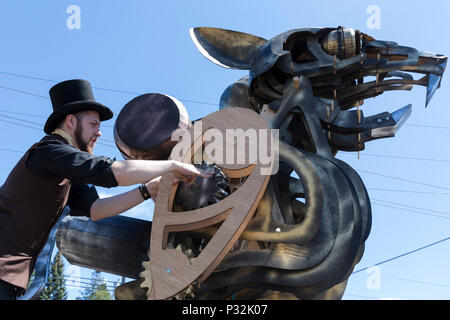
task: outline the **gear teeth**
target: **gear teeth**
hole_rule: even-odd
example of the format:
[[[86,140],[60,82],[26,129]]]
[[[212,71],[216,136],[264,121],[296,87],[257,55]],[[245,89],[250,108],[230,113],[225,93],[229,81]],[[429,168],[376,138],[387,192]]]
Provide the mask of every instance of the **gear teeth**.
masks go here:
[[[190,259],[194,258],[194,254],[192,250],[191,249],[187,249],[185,252],[186,256]]]
[[[152,286],[152,278],[150,265],[150,261],[144,261],[142,264],[143,268],[144,266],[144,271],[142,271],[139,275],[140,277],[144,279],[144,280],[140,285],[140,286],[142,289],[146,289],[147,287],[146,296],[148,297],[150,293]]]
[[[182,293],[180,293],[176,295],[173,297],[177,300],[184,300],[184,297]]]
[[[187,288],[189,289],[186,289],[185,294],[188,296],[192,296],[193,294],[193,292],[191,288]]]

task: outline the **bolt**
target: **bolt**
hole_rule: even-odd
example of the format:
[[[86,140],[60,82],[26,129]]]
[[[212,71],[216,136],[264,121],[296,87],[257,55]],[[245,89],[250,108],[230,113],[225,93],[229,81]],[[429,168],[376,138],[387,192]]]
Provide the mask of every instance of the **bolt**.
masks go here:
[[[294,88],[297,89],[301,88],[300,87],[300,80],[298,76],[295,76],[293,79]]]

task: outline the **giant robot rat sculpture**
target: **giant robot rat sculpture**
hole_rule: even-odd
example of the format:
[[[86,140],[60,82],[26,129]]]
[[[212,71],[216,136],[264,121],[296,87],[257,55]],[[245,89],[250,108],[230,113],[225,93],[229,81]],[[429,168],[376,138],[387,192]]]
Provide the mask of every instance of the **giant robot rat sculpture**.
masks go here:
[[[262,179],[248,201],[248,218],[239,221],[244,227],[225,240],[218,253],[206,263],[204,257],[227,219],[227,215],[206,225],[166,230],[160,219],[162,207],[168,202],[173,203],[172,213],[187,214],[194,224],[192,212],[203,213],[216,210],[221,203],[235,199],[249,187],[251,173],[236,175],[226,168],[208,167],[216,171],[216,185],[198,189],[216,195],[202,204],[185,195],[193,190],[180,184],[176,194],[168,179],[162,181],[156,206],[150,242],[147,224],[133,222],[130,218],[98,224],[69,217],[64,220],[58,234],[58,245],[70,262],[135,278],[135,282],[123,285],[118,295],[127,298],[230,299],[278,298],[283,299],[341,299],[348,277],[363,255],[365,242],[370,233],[371,221],[370,199],[361,179],[355,170],[335,156],[338,151],[362,151],[366,141],[394,136],[411,112],[411,104],[392,113],[387,112],[365,117],[360,107],[365,99],[393,90],[411,90],[414,85],[426,86],[426,106],[440,84],[448,59],[445,55],[426,53],[388,41],[379,41],[356,30],[339,28],[310,28],[290,30],[269,40],[239,32],[214,28],[195,28],[190,31],[192,40],[203,55],[221,67],[248,70],[250,75],[229,86],[222,94],[219,113],[228,112],[231,118],[240,112],[252,125],[264,127],[261,118],[268,128],[279,130],[279,171],[266,180]],[[133,246],[117,245],[122,248],[115,252],[109,238],[111,256],[121,256],[121,262],[102,263],[92,252],[91,244],[100,242],[98,237],[107,235],[121,241],[125,239]],[[80,246],[81,237],[73,236],[75,230],[86,233],[86,223],[91,227],[91,237]],[[186,270],[188,276],[174,284],[166,279],[180,270]],[[123,235],[125,226],[134,231]],[[150,247],[150,262],[145,255]],[[415,80],[412,73],[423,74]],[[194,268],[203,263],[199,271]]]
[[[265,117],[272,129],[279,129],[280,143],[279,152],[280,170],[271,179],[256,214],[239,238],[249,241],[256,241],[261,247],[253,250],[238,250],[231,252],[198,290],[200,296],[225,298],[236,292],[245,298],[263,296],[266,290],[291,293],[300,298],[341,297],[346,281],[354,266],[361,258],[371,225],[371,210],[369,198],[363,183],[355,170],[345,163],[335,158],[336,151],[359,151],[364,149],[365,142],[381,138],[392,137],[411,113],[410,105],[391,113],[386,112],[368,117],[364,116],[359,107],[366,98],[377,96],[388,90],[410,90],[414,84],[427,86],[426,105],[439,86],[447,61],[446,56],[420,52],[413,48],[400,46],[394,42],[378,41],[356,30],[339,27],[335,28],[289,30],[269,40],[239,32],[213,28],[195,28],[190,31],[192,40],[203,55],[221,67],[249,70],[249,76],[239,80],[227,88],[221,97],[220,108],[244,107],[253,110]],[[424,76],[415,81],[410,73],[420,73]],[[365,82],[371,75],[374,81]],[[294,171],[300,179],[292,176]]]

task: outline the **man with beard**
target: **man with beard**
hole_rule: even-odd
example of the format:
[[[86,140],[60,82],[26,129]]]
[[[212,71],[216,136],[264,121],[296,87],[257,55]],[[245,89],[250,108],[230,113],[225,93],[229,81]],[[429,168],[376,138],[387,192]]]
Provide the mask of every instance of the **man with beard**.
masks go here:
[[[100,135],[100,122],[111,119],[113,114],[109,108],[95,101],[90,83],[84,80],[69,80],[59,83],[50,89],[50,95],[54,111],[47,120],[43,131],[48,135],[29,149],[12,170],[4,184],[0,188],[0,299],[15,299],[17,294],[23,294],[28,284],[36,259],[43,247],[53,226],[58,220],[65,206],[70,206],[70,215],[85,216],[97,220],[116,215],[125,211],[156,195],[159,182],[158,177],[171,171],[177,179],[191,184],[197,176],[211,177],[209,174],[197,169],[193,165],[170,160],[166,161],[132,160],[116,161],[104,156],[93,156],[93,149]],[[94,186],[110,187],[135,185],[140,183],[139,187],[112,197],[100,199]]]

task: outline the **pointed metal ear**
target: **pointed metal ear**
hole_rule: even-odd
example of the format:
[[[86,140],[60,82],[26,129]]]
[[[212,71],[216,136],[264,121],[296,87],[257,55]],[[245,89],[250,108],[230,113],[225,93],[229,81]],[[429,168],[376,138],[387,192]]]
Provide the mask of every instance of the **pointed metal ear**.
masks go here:
[[[259,48],[267,42],[267,40],[256,36],[240,32],[217,28],[200,27],[190,29],[190,36],[197,48],[207,59],[220,66],[227,68],[250,70],[255,60]]]
[[[440,86],[442,78],[442,75],[438,75],[436,74],[430,73],[428,78],[428,82],[426,94],[426,103],[425,107],[427,107],[431,99],[436,91]],[[447,61],[448,60],[446,60],[439,64],[439,65],[442,69],[444,71],[446,67]]]

